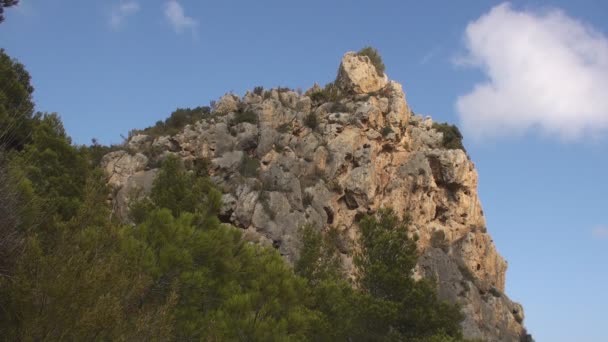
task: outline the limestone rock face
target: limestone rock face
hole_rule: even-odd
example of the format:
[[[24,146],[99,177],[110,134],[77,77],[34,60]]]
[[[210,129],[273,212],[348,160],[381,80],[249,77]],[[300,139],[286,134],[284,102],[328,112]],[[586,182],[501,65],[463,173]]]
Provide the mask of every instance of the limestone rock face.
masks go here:
[[[523,309],[504,294],[507,262],[499,255],[487,228],[477,193],[478,176],[473,163],[463,150],[446,150],[442,145],[442,134],[432,128],[432,119],[412,115],[400,84],[376,73],[368,58],[348,52],[343,58],[336,84],[348,91],[333,103],[317,103],[307,96],[283,89],[273,89],[263,96],[247,93],[242,99],[232,94],[223,97],[209,117],[187,126],[177,135],[160,137],[134,136],[128,144],[133,149],[151,145],[160,156],[174,154],[188,162],[203,159],[210,161],[210,177],[224,194],[220,219],[244,230],[245,239],[274,246],[291,262],[298,257],[298,228],[305,224],[311,224],[323,230],[331,226],[337,228],[345,238],[340,248],[345,265],[352,268],[351,246],[356,246],[358,235],[357,217],[390,206],[398,213],[408,213],[411,218],[411,234],[419,236],[418,245],[421,255],[415,276],[437,278],[439,295],[443,298],[461,304],[466,317],[462,327],[467,338],[491,341],[517,341],[526,338]],[[102,162],[109,184],[118,191],[114,200],[116,215],[127,217],[127,204],[134,193],[149,191],[156,170],[147,168],[149,156],[118,151],[106,155]],[[259,117],[256,124],[234,122],[235,112],[239,110],[251,111]],[[252,157],[259,161],[258,171],[242,173],[241,163]],[[309,115],[315,115],[318,124],[312,129],[305,121]]]
[[[140,199],[144,195],[150,192],[158,169],[154,169],[150,170],[137,172],[128,177],[128,178],[124,184],[116,194],[115,198],[113,199],[115,212],[118,217],[128,220],[129,216],[129,204],[134,200]]]
[[[228,113],[233,112],[237,110],[237,105],[239,100],[237,96],[233,94],[226,94],[216,103],[215,110],[216,112],[225,114]]]
[[[343,56],[336,82],[342,89],[354,92],[356,94],[361,94],[375,92],[384,88],[387,83],[387,77],[384,75],[379,75],[372,63],[370,61],[369,57],[359,55],[354,52],[348,52]]]
[[[142,171],[146,166],[148,162],[148,158],[144,154],[139,153],[132,155],[125,151],[116,151],[108,154],[103,157],[101,163],[102,168],[108,176],[108,184],[112,187],[116,189],[123,187],[129,177],[139,171]]]

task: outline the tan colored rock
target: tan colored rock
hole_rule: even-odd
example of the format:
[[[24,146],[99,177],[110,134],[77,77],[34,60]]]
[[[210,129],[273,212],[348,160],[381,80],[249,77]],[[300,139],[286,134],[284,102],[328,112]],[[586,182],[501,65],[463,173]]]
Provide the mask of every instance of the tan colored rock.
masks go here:
[[[108,154],[103,157],[101,162],[101,166],[108,178],[108,183],[112,188],[117,189],[124,185],[129,177],[137,172],[144,170],[148,162],[148,158],[144,154],[139,153],[132,155],[125,151],[116,151]]]
[[[214,109],[216,113],[223,114],[228,114],[228,113],[237,111],[238,107],[239,99],[236,95],[232,94],[226,94],[217,102]]]
[[[296,110],[297,109],[297,105],[299,101],[299,97],[297,93],[293,91],[288,91],[284,92],[280,92],[279,95],[279,99],[282,104],[287,107],[291,109]]]
[[[284,124],[291,122],[296,114],[296,112],[286,107],[278,99],[270,98],[263,101],[263,102],[252,107],[253,111],[257,114],[261,126],[276,128]],[[279,96],[277,92],[277,97]]]
[[[312,102],[310,98],[311,97],[305,96],[299,99],[296,105],[296,111],[303,113],[309,113],[311,110]]]
[[[360,55],[354,52],[348,52],[343,56],[336,81],[336,84],[342,89],[348,92],[352,92],[356,94],[361,94],[375,92],[385,87],[388,81],[387,77],[384,75],[379,75],[370,60],[369,57]]]
[[[389,106],[388,108],[389,112],[387,115],[388,122],[395,127],[403,127],[408,123],[411,116],[411,112],[407,104],[404,91],[403,90],[401,84],[394,81],[390,81],[387,88],[390,95],[388,102]]]
[[[148,135],[140,134],[136,134],[129,139],[128,143],[128,147],[131,149],[137,149],[141,150],[145,149],[145,147],[153,141],[153,137],[152,137]]]
[[[117,193],[114,202],[116,205],[112,212],[120,219],[127,221],[129,220],[128,208],[132,201],[139,199],[149,193],[151,189],[158,170],[154,168],[153,170],[143,171],[139,171],[128,177],[124,184]]]
[[[505,291],[505,276],[507,268],[507,262],[497,253],[493,242],[489,235],[478,230],[474,232],[469,232],[459,241],[454,246],[454,253],[472,273],[480,280],[479,285],[481,289],[488,291],[493,287],[501,291]]]

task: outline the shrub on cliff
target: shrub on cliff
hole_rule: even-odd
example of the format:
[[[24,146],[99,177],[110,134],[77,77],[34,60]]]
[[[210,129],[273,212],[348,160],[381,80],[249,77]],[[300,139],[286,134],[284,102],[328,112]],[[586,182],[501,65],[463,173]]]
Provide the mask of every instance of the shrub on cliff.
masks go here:
[[[257,124],[258,122],[258,115],[254,112],[250,110],[237,110],[239,111],[235,112],[234,117],[231,123],[234,125],[245,122],[252,124]]]
[[[163,121],[161,120],[157,121],[155,125],[141,130],[135,130],[129,133],[130,135],[139,134],[144,134],[154,136],[175,135],[188,124],[192,124],[204,118],[210,114],[210,107],[203,106],[205,107],[187,108],[177,108],[168,118]]]
[[[340,100],[344,98],[344,94],[340,90],[340,89],[334,82],[330,82],[320,89],[314,91],[309,95],[314,105],[319,105],[328,102],[338,103]]]
[[[444,148],[449,149],[460,149],[466,152],[466,150],[463,145],[462,142],[463,137],[457,126],[446,123],[433,123],[433,129],[434,129],[443,134],[442,144]]]
[[[304,125],[314,130],[315,129],[318,127],[318,119],[315,113],[313,112],[311,112],[304,117]]]
[[[244,153],[240,163],[239,169],[239,173],[244,177],[248,178],[257,177],[259,173],[260,164],[259,160]]]
[[[383,76],[385,71],[385,66],[383,61],[377,49],[374,48],[370,46],[367,46],[358,51],[358,55],[366,56],[369,57],[371,62],[374,66],[378,74],[378,75]]]

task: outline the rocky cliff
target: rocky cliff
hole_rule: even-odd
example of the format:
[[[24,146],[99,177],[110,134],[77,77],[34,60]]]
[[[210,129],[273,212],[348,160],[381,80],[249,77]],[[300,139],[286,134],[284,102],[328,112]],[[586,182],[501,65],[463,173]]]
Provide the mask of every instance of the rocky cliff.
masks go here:
[[[348,52],[342,60],[336,81],[325,89],[315,86],[303,95],[287,89],[257,90],[239,97],[230,93],[221,98],[207,117],[170,136],[132,135],[123,151],[112,152],[104,157],[102,163],[114,192],[113,200],[116,215],[127,219],[128,202],[150,189],[156,170],[154,166],[169,154],[176,155],[191,164],[208,160],[211,177],[223,193],[222,220],[245,230],[245,238],[274,246],[289,260],[296,258],[298,250],[298,228],[308,223],[322,229],[337,227],[343,236],[339,247],[346,267],[353,268],[348,252],[357,245],[357,220],[364,214],[373,212],[382,207],[392,207],[396,212],[411,217],[411,233],[417,237],[421,254],[416,276],[436,278],[441,298],[461,303],[466,318],[462,326],[466,337],[491,341],[516,341],[528,339],[523,323],[524,315],[522,306],[510,300],[504,293],[507,263],[497,252],[491,237],[488,233],[477,193],[477,173],[473,163],[462,149],[445,148],[444,133],[435,129],[431,118],[413,115],[408,105],[401,85],[379,74],[368,57]]]

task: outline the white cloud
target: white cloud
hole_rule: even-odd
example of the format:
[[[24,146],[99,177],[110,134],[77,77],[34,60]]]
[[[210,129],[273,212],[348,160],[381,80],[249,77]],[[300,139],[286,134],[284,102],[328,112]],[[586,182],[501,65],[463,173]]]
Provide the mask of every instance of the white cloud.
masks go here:
[[[135,14],[140,10],[140,6],[138,2],[133,0],[129,0],[113,6],[110,14],[109,23],[110,27],[114,29],[120,29],[128,17]]]
[[[608,239],[608,226],[598,226],[592,230],[592,233],[593,237],[600,239]]]
[[[186,16],[183,8],[177,0],[169,0],[166,5],[165,10],[165,15],[167,19],[172,26],[176,33],[181,33],[186,30],[191,30],[194,35],[197,25],[198,27],[198,22],[191,17]]]
[[[458,98],[456,105],[463,129],[475,139],[522,134],[534,127],[546,134],[555,135],[564,140],[570,141],[592,136],[596,137],[608,130],[608,39],[588,25],[568,16],[562,10],[552,9],[541,12],[516,11],[507,3],[503,3],[467,26],[465,34],[467,54],[459,63],[481,69],[487,77],[487,81],[477,84],[471,92]]]

